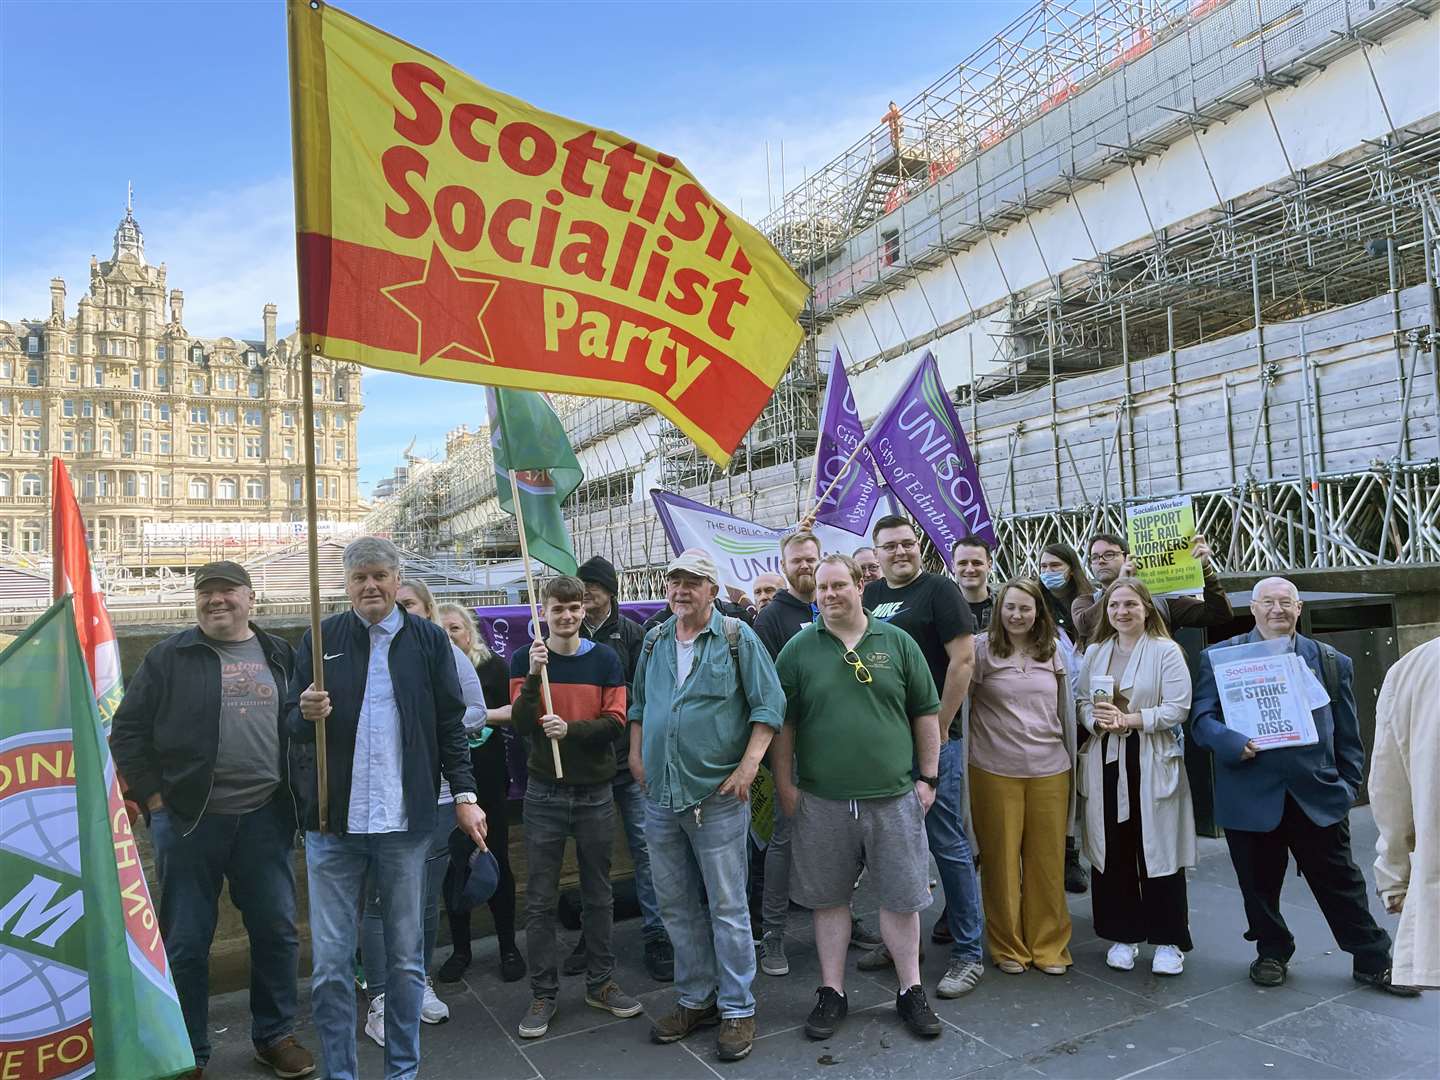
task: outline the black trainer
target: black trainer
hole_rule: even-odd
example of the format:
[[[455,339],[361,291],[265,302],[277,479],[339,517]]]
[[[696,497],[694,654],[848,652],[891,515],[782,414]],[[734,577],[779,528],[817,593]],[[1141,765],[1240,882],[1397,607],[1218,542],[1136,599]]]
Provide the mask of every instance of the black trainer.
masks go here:
[[[440,967],[436,975],[437,981],[444,983],[451,983],[460,981],[473,960],[469,951],[454,950],[452,954]]]
[[[905,1024],[913,1034],[928,1037],[940,1036],[943,1029],[941,1021],[929,1006],[923,985],[917,984],[903,992],[897,992],[897,1010]]]
[[[848,1001],[846,995],[828,986],[822,986],[817,989],[817,1003],[807,1018],[805,1025],[805,1034],[814,1039],[827,1039],[833,1036],[848,1014]]]
[[[1277,987],[1285,983],[1287,972],[1287,962],[1275,958],[1261,957],[1253,961],[1249,969],[1250,980],[1257,985],[1264,987]]]
[[[500,969],[501,977],[504,982],[513,982],[518,981],[524,977],[527,971],[526,961],[517,948],[512,946],[500,950]]]
[[[660,937],[646,942],[644,946],[644,964],[651,978],[659,982],[674,982],[674,955],[673,948],[667,937]]]
[[[1085,894],[1088,890],[1087,875],[1081,864],[1078,850],[1074,848],[1067,848],[1064,875],[1064,885],[1067,892],[1075,894]]]

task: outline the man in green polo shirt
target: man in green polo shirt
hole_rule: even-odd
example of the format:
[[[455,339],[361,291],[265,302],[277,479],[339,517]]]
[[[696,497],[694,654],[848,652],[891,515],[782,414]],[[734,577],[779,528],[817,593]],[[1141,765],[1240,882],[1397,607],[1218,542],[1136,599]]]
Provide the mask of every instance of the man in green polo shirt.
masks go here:
[[[781,769],[775,775],[778,799],[792,821],[791,898],[812,910],[822,980],[817,1003],[804,1026],[812,1039],[832,1038],[845,1017],[844,966],[851,927],[849,904],[852,884],[864,865],[880,893],[880,929],[898,975],[897,1011],[913,1033],[934,1038],[942,1025],[929,1006],[919,975],[919,912],[931,906],[924,816],[935,799],[940,739],[937,692],[921,649],[905,631],[868,616],[861,603],[861,570],[851,557],[831,554],[821,561],[815,581],[820,620],[794,635],[778,656],[777,667],[787,702],[785,726],[774,739],[776,760],[797,759],[798,785]]]

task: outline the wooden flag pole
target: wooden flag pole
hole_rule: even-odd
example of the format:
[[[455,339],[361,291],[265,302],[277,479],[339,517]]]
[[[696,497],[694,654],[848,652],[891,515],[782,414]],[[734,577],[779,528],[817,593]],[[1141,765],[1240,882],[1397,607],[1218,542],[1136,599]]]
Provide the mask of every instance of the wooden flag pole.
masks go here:
[[[838,484],[846,475],[862,450],[866,447],[869,438],[868,432],[857,444],[848,459],[819,497],[815,501],[809,511],[801,518],[801,522],[809,521],[813,522],[814,516]]]
[[[540,622],[524,524],[517,475],[515,469],[508,469],[512,496],[512,503],[518,531],[532,622],[538,641]],[[547,714],[554,713],[547,667],[542,667],[540,673],[544,706]],[[557,740],[549,738],[556,780],[563,779],[563,769]]]
[[[306,512],[312,647],[312,680],[315,691],[324,691],[323,650],[319,582],[313,375],[312,370],[312,348],[307,345],[300,350],[303,388],[302,408],[305,443],[305,458]],[[319,832],[328,832],[328,764],[326,750],[326,723],[323,717],[315,721],[316,766]]]

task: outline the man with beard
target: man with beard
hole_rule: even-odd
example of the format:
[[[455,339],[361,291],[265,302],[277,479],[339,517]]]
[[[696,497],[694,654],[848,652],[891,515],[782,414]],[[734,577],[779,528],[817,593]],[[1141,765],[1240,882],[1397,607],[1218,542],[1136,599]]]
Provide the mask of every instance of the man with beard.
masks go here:
[[[864,606],[876,617],[905,630],[920,647],[940,695],[939,720],[942,744],[939,760],[939,783],[934,803],[924,821],[945,894],[951,957],[936,993],[949,999],[972,991],[983,974],[981,938],[982,920],[977,878],[971,849],[962,825],[964,752],[956,719],[968,691],[974,662],[974,618],[958,587],[946,577],[922,571],[920,543],[913,525],[903,517],[889,514],[875,522],[873,535],[884,578],[865,587]],[[860,961],[862,970],[884,969],[893,958],[882,945]]]
[[[1155,598],[1156,608],[1168,629],[1223,626],[1234,618],[1232,607],[1214,566],[1212,552],[1204,535],[1197,533],[1193,538],[1191,554],[1201,565],[1205,577],[1202,597],[1182,595]],[[1099,625],[1102,607],[1099,601],[1107,587],[1118,578],[1136,576],[1127,541],[1116,533],[1098,533],[1091,538],[1088,550],[1090,572],[1098,587],[1091,593],[1080,592],[1072,603],[1072,611],[1079,647],[1089,640]]]
[[[800,530],[781,539],[782,564],[788,588],[779,590],[756,621],[755,630],[774,660],[789,640],[816,619],[816,572],[821,556],[820,542],[812,532]],[[765,974],[778,977],[789,974],[789,966],[783,945],[790,900],[791,819],[776,803],[773,832],[764,854],[762,886],[762,920],[761,969]],[[856,918],[852,924],[851,945],[868,948],[881,945],[882,941]],[[793,768],[790,762],[782,764],[772,757],[769,763],[772,773]]]

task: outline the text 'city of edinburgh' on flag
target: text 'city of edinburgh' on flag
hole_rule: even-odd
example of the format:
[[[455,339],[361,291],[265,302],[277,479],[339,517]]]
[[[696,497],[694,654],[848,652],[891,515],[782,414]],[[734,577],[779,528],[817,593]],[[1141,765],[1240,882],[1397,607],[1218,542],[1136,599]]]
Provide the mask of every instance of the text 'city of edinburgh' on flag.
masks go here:
[[[833,353],[826,396],[822,411],[817,451],[813,497],[819,500],[814,520],[858,534],[865,534],[881,500],[881,490],[865,453],[854,454],[864,435],[864,431],[848,381],[840,352],[837,347]]]
[[[117,641],[104,599],[89,559],[84,523],[64,463],[57,457],[52,459],[51,493],[52,509],[53,586],[54,600],[73,593],[77,633],[95,693],[98,710],[106,732],[123,695],[123,687]]]
[[[678,160],[610,131],[563,118],[486,87],[443,61],[325,4],[290,0],[288,7],[302,344],[326,356],[404,373],[492,385],[631,400],[650,405],[671,420],[711,458],[724,465],[769,398],[803,337],[796,320],[809,292],[802,280],[759,232],[717,202]]]
[[[994,546],[995,534],[977,470],[963,430],[941,379],[933,353],[926,352],[913,374],[872,427],[866,441],[884,483],[917,520],[949,567],[954,543],[967,535],[978,535]]]
[[[145,1080],[180,1075],[195,1066],[158,923],[103,731],[77,634],[71,597],[57,602],[0,654],[0,904],[0,1056],[5,1075],[37,1080],[67,1080],[89,1076]]]
[[[516,515],[509,471],[514,468],[529,555],[562,574],[575,575],[578,566],[564,522],[562,504],[583,480],[583,474],[562,424],[542,393],[486,388],[498,499],[503,511]]]

